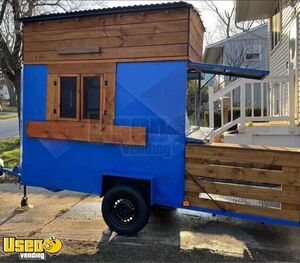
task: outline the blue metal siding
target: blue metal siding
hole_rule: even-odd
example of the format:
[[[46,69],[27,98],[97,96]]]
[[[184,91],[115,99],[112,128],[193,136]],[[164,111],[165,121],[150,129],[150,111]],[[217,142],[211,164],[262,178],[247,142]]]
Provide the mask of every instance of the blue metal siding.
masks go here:
[[[27,185],[39,186],[54,190],[64,189],[99,194],[101,190],[101,175],[107,174],[152,180],[152,199],[154,204],[158,204],[174,206],[180,206],[183,200],[184,188],[185,112],[185,105],[187,70],[187,62],[154,62],[132,63],[120,63],[117,67],[116,102],[116,125],[128,125],[143,126],[147,128],[147,143],[146,147],[114,145],[110,144],[28,138],[24,129],[22,170],[23,174],[22,182]],[[45,120],[46,114],[47,66],[31,66],[25,65],[24,70],[24,93],[23,114],[24,124],[29,120]]]

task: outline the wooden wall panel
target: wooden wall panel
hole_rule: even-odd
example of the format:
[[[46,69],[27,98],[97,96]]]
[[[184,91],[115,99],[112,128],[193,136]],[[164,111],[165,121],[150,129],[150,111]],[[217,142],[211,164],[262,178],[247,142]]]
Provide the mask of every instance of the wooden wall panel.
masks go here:
[[[33,52],[25,52],[24,57],[25,62],[44,61],[52,61],[67,60],[71,61],[76,60],[115,59],[115,60],[133,58],[131,59],[139,58],[156,58],[170,56],[176,57],[187,56],[187,49],[188,49],[186,44],[178,44],[174,45],[150,46],[140,47],[114,48],[100,49],[99,54],[72,54],[60,55],[57,51]]]
[[[188,30],[189,26],[188,15],[188,10],[184,10],[173,12],[164,12],[158,11],[159,15],[157,14],[147,15],[147,11],[144,15],[136,14],[126,14],[126,19],[128,19],[128,23],[116,15],[106,20],[102,20],[97,17],[99,23],[95,23],[95,17],[57,21],[48,21],[40,23],[33,23],[25,24],[24,29],[24,62],[29,64],[40,63],[47,63],[53,61],[106,60],[118,61],[124,59],[130,60],[143,59],[164,60],[170,56],[174,60],[188,59]],[[133,16],[132,20],[129,16]]]
[[[300,166],[299,162],[300,152],[297,148],[254,146],[245,146],[229,144],[197,145],[189,143],[186,147],[186,166],[185,199],[192,206],[198,206],[202,208],[207,208],[267,217],[294,221],[300,223]]]
[[[116,64],[114,63],[95,63],[91,62],[89,63],[83,63],[85,64],[80,63],[64,64],[65,63],[57,64],[52,64],[48,65],[48,74],[90,74],[111,73],[115,73],[116,69]]]
[[[189,10],[185,8],[181,9],[165,10],[152,11],[133,13],[127,13],[115,15],[109,15],[97,16],[74,19],[56,20],[39,22],[37,23],[28,23],[24,28],[25,33],[33,32],[54,31],[59,28],[63,30],[68,29],[73,29],[86,28],[91,26],[91,25],[96,27],[101,26],[121,25],[132,24],[155,22],[175,20],[180,20],[187,19],[188,14]]]
[[[178,44],[186,44],[188,41],[188,36],[187,32],[181,32],[161,33],[153,35],[149,34],[133,35],[129,35],[109,37],[91,38],[78,39],[62,40],[50,40],[46,42],[42,41],[26,41],[24,47],[24,52],[39,51],[56,51],[62,48],[69,47],[69,48],[90,47],[96,46],[100,48],[112,48],[129,47],[144,46],[155,45]]]
[[[104,82],[105,80],[104,87],[104,97],[102,103],[104,105],[104,109],[102,119],[104,123],[111,123],[111,125],[114,121],[115,113],[115,82],[116,82],[115,78],[115,74],[110,73],[108,74],[104,74]]]
[[[155,34],[175,32],[187,32],[188,26],[188,20],[186,19],[184,20],[170,21],[158,22],[139,24],[133,24],[129,25],[115,26],[95,27],[92,25],[87,28],[72,30],[60,30],[59,28],[55,31],[47,31],[36,33],[37,32],[32,32],[24,34],[24,41],[25,45],[30,41],[40,41],[59,40],[82,39],[92,38],[111,37],[116,37],[132,35],[151,34]]]
[[[53,120],[57,119],[57,107],[56,109],[57,101],[57,85],[55,86],[54,84],[56,80],[56,83],[58,79],[58,75],[56,74],[48,74],[47,87],[47,112],[46,110],[47,117],[46,115],[47,120]]]
[[[198,62],[202,61],[203,51],[203,37],[205,30],[201,20],[195,10],[190,10],[189,21],[189,55],[191,60],[197,62]]]
[[[54,62],[67,61],[91,60],[104,61],[146,61],[177,60],[190,59],[198,61],[202,59],[202,45],[204,29],[202,23],[195,10],[183,9],[178,10],[164,10],[116,15],[110,15],[39,22],[25,23],[24,28],[24,63],[31,64],[49,64]]]
[[[93,122],[59,121],[51,121],[41,122],[29,121],[26,125],[26,132],[27,136],[35,138],[53,139],[64,140],[70,140],[90,142],[95,142],[108,143],[129,145],[144,146],[146,145],[146,128],[142,127],[124,126],[117,126]]]

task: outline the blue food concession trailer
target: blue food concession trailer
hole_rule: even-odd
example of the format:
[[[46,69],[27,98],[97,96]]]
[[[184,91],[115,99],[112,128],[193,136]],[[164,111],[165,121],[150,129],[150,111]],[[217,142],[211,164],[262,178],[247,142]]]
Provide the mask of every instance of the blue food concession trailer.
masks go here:
[[[22,146],[21,181],[23,185],[41,187],[54,191],[69,190],[104,196],[102,210],[105,221],[111,229],[121,234],[132,234],[138,232],[147,224],[149,217],[149,208],[154,205],[190,209],[288,225],[299,225],[299,221],[285,218],[230,209],[217,204],[214,206],[194,205],[186,195],[186,149],[189,144],[193,153],[204,144],[199,140],[187,144],[186,130],[186,109],[187,85],[190,74],[206,73],[260,79],[269,73],[264,71],[201,63],[203,34],[204,29],[199,15],[192,5],[182,2],[164,4],[111,8],[23,18],[24,54],[22,107]]]

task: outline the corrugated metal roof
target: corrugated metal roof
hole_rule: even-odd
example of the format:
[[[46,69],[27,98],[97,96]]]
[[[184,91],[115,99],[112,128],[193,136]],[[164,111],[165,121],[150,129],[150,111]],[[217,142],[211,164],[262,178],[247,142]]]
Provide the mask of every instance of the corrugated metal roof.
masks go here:
[[[150,11],[169,9],[173,9],[188,8],[193,7],[190,3],[182,2],[176,2],[156,4],[142,5],[138,5],[122,7],[118,7],[106,8],[96,9],[77,11],[62,13],[56,13],[44,15],[24,17],[19,20],[24,23],[28,22],[47,21],[49,20],[66,19],[83,17],[103,15],[117,14],[137,12]]]

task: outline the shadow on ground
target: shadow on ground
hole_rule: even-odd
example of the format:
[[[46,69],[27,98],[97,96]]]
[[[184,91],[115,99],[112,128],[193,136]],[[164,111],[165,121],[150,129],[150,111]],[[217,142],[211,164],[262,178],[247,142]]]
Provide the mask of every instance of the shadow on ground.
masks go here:
[[[64,248],[62,254],[50,257],[47,257],[47,261],[54,262],[190,262],[209,261],[222,262],[277,261],[299,261],[299,255],[293,251],[289,251],[288,248],[281,249],[281,245],[291,241],[288,235],[290,228],[280,228],[251,222],[247,223],[242,222],[216,218],[209,220],[195,216],[166,211],[153,211],[150,223],[142,232],[133,237],[119,236],[107,229],[100,233],[99,242],[71,240],[64,240]],[[6,257],[0,257],[0,261],[11,262],[19,261],[17,254]],[[240,247],[235,250],[235,244],[240,244]],[[228,244],[226,244],[226,238],[228,238]],[[220,248],[221,243],[224,247]]]

